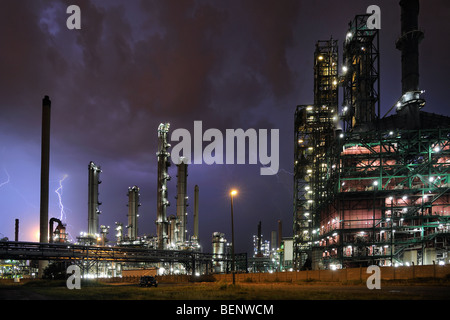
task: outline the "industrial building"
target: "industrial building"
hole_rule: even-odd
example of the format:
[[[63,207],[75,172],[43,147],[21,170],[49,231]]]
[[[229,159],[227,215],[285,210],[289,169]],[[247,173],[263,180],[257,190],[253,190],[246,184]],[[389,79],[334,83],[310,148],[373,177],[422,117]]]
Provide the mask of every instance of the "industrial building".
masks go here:
[[[294,172],[293,258],[295,269],[330,269],[375,265],[384,266],[450,263],[450,117],[426,112],[424,92],[419,85],[419,44],[424,35],[418,26],[419,0],[401,0],[401,34],[395,46],[401,51],[402,93],[387,114],[381,115],[380,96],[380,76],[379,29],[369,29],[367,22],[370,14],[357,15],[350,23],[343,45],[342,63],[339,59],[337,40],[318,41],[314,55],[314,103],[297,106],[295,113]],[[342,102],[338,97],[342,89]]]

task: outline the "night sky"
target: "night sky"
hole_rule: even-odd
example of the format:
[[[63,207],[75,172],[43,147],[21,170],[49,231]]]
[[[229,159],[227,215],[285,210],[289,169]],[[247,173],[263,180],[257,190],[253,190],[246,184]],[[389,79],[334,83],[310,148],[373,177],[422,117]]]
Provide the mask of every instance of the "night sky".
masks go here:
[[[141,198],[139,235],[156,235],[157,127],[162,122],[170,122],[172,131],[182,127],[193,133],[194,121],[202,121],[203,129],[280,129],[280,169],[277,175],[260,176],[260,164],[222,165],[193,164],[188,167],[188,222],[189,236],[193,231],[194,185],[199,185],[200,242],[205,252],[211,252],[211,234],[219,230],[231,241],[230,204],[229,189],[236,188],[239,192],[234,201],[236,242],[237,252],[251,251],[253,237],[261,220],[264,239],[270,240],[270,232],[277,229],[277,220],[283,221],[283,237],[292,236],[293,206],[293,124],[296,105],[313,103],[313,54],[317,40],[339,39],[340,59],[348,23],[357,14],[364,14],[368,5],[377,4],[381,9],[381,100],[383,116],[401,95],[400,53],[394,46],[400,32],[400,8],[396,0],[363,1],[243,0],[212,1],[168,0],[114,0],[78,1],[0,0],[0,236],[14,240],[14,221],[20,219],[19,241],[37,241],[39,228],[40,163],[42,99],[47,94],[52,101],[49,217],[62,218],[71,239],[87,229],[88,191],[88,163],[93,161],[102,168],[100,191],[100,224],[110,226],[109,240],[115,241],[115,221],[127,224],[127,189],[135,184],[140,188]],[[427,104],[424,111],[448,115],[448,92],[450,21],[450,2],[446,0],[428,0],[421,3],[420,26],[426,35],[420,46],[420,87],[426,91]],[[81,30],[70,30],[66,28],[67,6],[77,4],[81,10]],[[169,200],[168,214],[176,214],[176,165],[170,167]],[[62,217],[58,193],[61,197],[64,213]]]

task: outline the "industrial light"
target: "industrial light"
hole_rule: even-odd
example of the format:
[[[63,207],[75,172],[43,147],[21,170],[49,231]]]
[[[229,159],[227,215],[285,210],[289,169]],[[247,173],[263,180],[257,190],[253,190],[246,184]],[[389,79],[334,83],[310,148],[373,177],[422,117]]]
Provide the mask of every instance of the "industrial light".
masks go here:
[[[440,147],[438,146],[437,145],[434,149],[435,152],[439,152],[440,151]]]
[[[343,66],[342,70],[344,71],[342,72],[347,72],[348,70],[349,69],[345,66]]]
[[[323,56],[319,55],[321,56],[318,56],[318,60],[323,60]]]
[[[230,191],[230,195],[233,196],[237,194],[237,190],[234,189]]]

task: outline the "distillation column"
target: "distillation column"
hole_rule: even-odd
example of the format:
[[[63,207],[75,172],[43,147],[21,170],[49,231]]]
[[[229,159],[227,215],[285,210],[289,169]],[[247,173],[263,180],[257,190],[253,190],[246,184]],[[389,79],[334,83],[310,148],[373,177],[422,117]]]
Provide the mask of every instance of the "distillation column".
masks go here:
[[[171,180],[168,172],[168,168],[170,165],[170,153],[168,152],[170,145],[167,141],[167,137],[170,125],[169,123],[161,123],[158,128],[158,149],[157,156],[158,160],[157,205],[157,218],[156,222],[157,228],[157,243],[158,249],[166,249],[168,240],[168,231],[167,208],[169,206],[167,186],[167,181]]]
[[[128,232],[128,238],[133,241],[137,239],[138,235],[138,218],[139,216],[138,209],[140,205],[139,200],[139,195],[140,197],[139,190],[140,190],[137,186],[133,186],[128,189],[128,226],[127,224]]]
[[[177,176],[177,231],[175,244],[179,245],[183,245],[186,240],[186,235],[187,205],[187,164],[184,162],[186,158],[180,157],[180,163],[176,166],[178,167]]]
[[[98,215],[102,212],[98,209],[101,204],[98,199],[99,194],[98,187],[101,182],[99,179],[99,174],[102,172],[100,167],[96,165],[91,161],[88,166],[89,170],[89,175],[88,198],[88,234],[93,237],[99,233],[99,222]]]
[[[193,230],[194,235],[193,236],[194,240],[198,242],[199,236],[199,226],[198,222],[199,206],[199,189],[198,185],[195,185],[194,192],[194,232]]]

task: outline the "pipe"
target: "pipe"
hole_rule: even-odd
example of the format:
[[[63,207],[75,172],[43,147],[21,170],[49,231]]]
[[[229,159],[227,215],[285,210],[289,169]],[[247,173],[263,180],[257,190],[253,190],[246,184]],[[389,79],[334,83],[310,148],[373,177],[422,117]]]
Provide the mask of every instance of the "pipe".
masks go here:
[[[62,226],[62,222],[58,219],[53,217],[53,218],[50,219],[49,224],[49,243],[53,243],[53,234],[54,230],[53,226],[54,222],[57,222],[58,224],[58,226]]]

